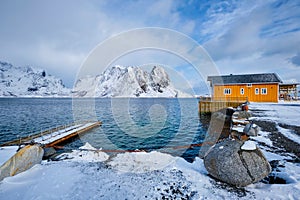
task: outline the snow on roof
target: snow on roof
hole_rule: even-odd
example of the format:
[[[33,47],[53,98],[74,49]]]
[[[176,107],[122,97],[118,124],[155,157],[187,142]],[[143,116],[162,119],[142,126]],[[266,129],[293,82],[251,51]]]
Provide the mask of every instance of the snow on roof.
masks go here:
[[[279,76],[275,73],[263,73],[261,74],[245,74],[235,75],[229,74],[231,75],[213,76],[208,76],[207,81],[210,81],[212,85],[216,85],[231,84],[253,83],[282,83],[282,81]]]

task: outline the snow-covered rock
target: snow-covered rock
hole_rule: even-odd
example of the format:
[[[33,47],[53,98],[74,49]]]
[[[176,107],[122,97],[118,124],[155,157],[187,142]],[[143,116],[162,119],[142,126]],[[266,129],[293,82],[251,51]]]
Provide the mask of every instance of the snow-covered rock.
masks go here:
[[[241,148],[244,142],[237,140],[226,139],[212,147],[204,158],[204,164],[209,174],[217,179],[229,184],[239,187],[243,187],[248,185],[259,181],[268,176],[271,171],[271,167],[269,163],[264,155],[260,149],[256,147],[255,143],[250,142],[250,141],[246,143],[244,148]]]
[[[248,141],[250,140],[246,141],[245,141],[243,145],[241,147],[242,150],[247,150],[252,151],[250,150],[255,150],[257,147],[254,141]]]
[[[47,74],[45,70],[37,69],[28,66],[26,67],[16,67],[11,64],[4,62],[0,62],[0,97],[35,97],[40,96],[44,97],[46,96],[53,97],[66,96],[70,96],[70,89],[66,88],[61,80],[51,75]]]
[[[96,151],[97,149],[91,145],[87,142],[86,142],[84,146],[79,147],[80,150],[91,150]]]
[[[14,155],[2,165],[0,167],[0,181],[1,181],[6,177],[13,176],[20,173],[25,171],[35,165],[41,163],[44,152],[44,150],[38,145],[27,145],[21,149]]]
[[[107,69],[102,74],[95,76],[88,76],[77,81],[73,90],[74,97],[191,97],[191,95],[182,92],[174,88],[166,71],[162,67],[158,66],[154,66],[150,73],[146,71],[139,67],[123,67],[118,65]]]

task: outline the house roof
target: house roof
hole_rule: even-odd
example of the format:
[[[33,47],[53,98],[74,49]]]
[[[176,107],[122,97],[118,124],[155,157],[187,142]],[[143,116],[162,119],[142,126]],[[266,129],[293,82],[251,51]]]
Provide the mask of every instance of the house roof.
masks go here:
[[[300,85],[300,83],[281,83],[278,85],[283,86],[291,86],[294,85],[292,86],[296,85]]]
[[[207,81],[210,81],[212,86],[213,85],[234,84],[238,84],[257,83],[282,83],[282,81],[279,76],[275,73],[263,73],[261,74],[250,74],[232,75],[213,76],[208,76]]]

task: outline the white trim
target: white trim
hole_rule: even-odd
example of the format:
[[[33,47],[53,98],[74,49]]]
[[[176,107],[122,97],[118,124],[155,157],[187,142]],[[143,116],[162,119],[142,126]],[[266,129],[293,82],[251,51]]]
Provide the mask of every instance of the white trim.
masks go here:
[[[226,95],[231,95],[231,88],[224,88],[223,92],[225,96]]]
[[[255,95],[259,95],[259,88],[255,88]]]
[[[263,95],[267,95],[267,88],[261,88],[261,94]]]
[[[244,88],[240,88],[240,94],[243,95],[244,95],[245,91]]]

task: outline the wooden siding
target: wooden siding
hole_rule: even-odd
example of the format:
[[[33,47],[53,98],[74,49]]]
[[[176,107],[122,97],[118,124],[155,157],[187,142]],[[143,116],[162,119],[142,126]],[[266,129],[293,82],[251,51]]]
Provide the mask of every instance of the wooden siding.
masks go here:
[[[251,84],[251,87],[246,84],[242,84],[222,85],[214,85],[213,92],[213,94],[214,100],[218,100],[220,98],[242,98],[240,97],[248,98],[249,103],[250,102],[278,102],[279,85],[276,83],[272,84]],[[266,88],[266,94],[262,94],[262,88]],[[244,94],[241,94],[241,89],[243,88],[244,90]],[[260,93],[256,94],[256,92],[256,87]],[[225,89],[227,94],[223,94]],[[228,94],[228,89],[230,89],[230,94]]]
[[[199,104],[199,113],[202,114],[210,113],[218,111],[224,108],[226,108],[231,107],[236,108],[245,102],[246,101],[201,101],[200,99]]]

